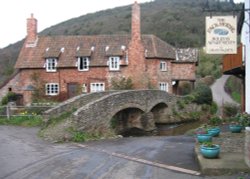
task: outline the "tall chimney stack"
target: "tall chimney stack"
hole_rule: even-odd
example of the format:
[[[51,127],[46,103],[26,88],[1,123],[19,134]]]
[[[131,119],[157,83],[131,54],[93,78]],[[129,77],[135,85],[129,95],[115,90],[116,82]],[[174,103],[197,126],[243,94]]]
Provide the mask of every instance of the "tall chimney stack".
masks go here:
[[[31,16],[31,17],[27,19],[27,32],[26,43],[29,44],[34,44],[36,42],[37,38],[37,21],[34,17],[32,13]]]
[[[141,40],[141,32],[140,17],[140,7],[138,3],[137,2],[136,0],[132,8],[132,15],[131,30],[132,40]]]

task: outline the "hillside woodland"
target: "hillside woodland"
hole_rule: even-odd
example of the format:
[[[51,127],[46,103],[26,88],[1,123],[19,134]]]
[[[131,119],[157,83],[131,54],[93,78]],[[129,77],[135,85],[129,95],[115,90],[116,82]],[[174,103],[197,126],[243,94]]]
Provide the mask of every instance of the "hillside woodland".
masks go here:
[[[205,22],[205,17],[207,13],[203,11],[205,0],[154,0],[154,1],[142,4],[141,7],[141,19],[142,33],[147,34],[154,34],[169,43],[176,47],[203,47],[205,38],[204,34]],[[108,34],[126,34],[130,33],[131,15],[131,6],[125,6],[106,10],[77,17],[50,27],[39,33],[41,35],[85,35]],[[24,41],[22,40],[0,50],[0,84],[10,76],[14,71],[13,67],[18,56],[21,47]],[[233,7],[230,3],[222,2],[218,2],[214,0],[210,0],[210,7],[220,10],[231,8]],[[38,26],[39,24],[39,18],[38,20]],[[204,77],[204,74],[200,75]],[[240,6],[240,4],[236,6]]]

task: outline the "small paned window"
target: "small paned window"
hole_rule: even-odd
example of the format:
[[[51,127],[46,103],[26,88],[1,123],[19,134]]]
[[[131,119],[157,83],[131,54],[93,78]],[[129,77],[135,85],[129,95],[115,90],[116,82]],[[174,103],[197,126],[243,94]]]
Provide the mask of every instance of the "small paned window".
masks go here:
[[[168,92],[168,83],[164,82],[160,82],[159,84],[159,88],[160,90]]]
[[[81,71],[88,71],[89,69],[89,58],[87,57],[78,57],[78,70]]]
[[[92,92],[96,92],[105,91],[105,87],[104,83],[91,83],[90,90]]]
[[[120,57],[109,57],[109,69],[112,71],[118,71],[120,68]]]
[[[57,60],[56,58],[49,58],[47,59],[46,60],[46,71],[49,72],[56,72]]]
[[[54,96],[59,94],[59,84],[57,83],[47,83],[45,89],[46,87],[46,95]]]
[[[161,61],[160,64],[160,71],[167,71],[167,63],[163,61]]]

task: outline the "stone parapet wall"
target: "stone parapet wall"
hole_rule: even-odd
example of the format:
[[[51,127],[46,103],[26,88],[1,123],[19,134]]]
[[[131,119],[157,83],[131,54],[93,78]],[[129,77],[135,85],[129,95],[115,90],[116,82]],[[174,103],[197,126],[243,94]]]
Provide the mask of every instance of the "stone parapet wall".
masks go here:
[[[76,110],[81,107],[104,96],[114,93],[116,93],[116,91],[107,91],[103,92],[93,93],[87,94],[83,94],[72,98],[65,101],[66,102],[61,103],[55,107],[48,110],[43,113],[44,119],[45,123],[46,122],[52,117],[57,117],[61,115],[62,113],[66,112],[70,112]]]

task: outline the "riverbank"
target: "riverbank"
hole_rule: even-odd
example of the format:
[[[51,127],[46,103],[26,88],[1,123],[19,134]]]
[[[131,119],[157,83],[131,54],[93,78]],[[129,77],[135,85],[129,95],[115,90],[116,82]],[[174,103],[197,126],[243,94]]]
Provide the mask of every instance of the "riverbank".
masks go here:
[[[245,151],[244,153],[245,137],[245,131],[244,131],[240,133],[222,132],[219,137],[214,137],[213,139],[213,143],[218,144],[221,146],[221,151],[218,159],[207,159],[202,156],[201,155],[199,149],[199,145],[200,144],[196,143],[195,150],[196,155],[199,163],[202,174],[209,175],[221,175],[237,173],[246,173],[250,174],[250,169],[246,164],[244,159]]]

